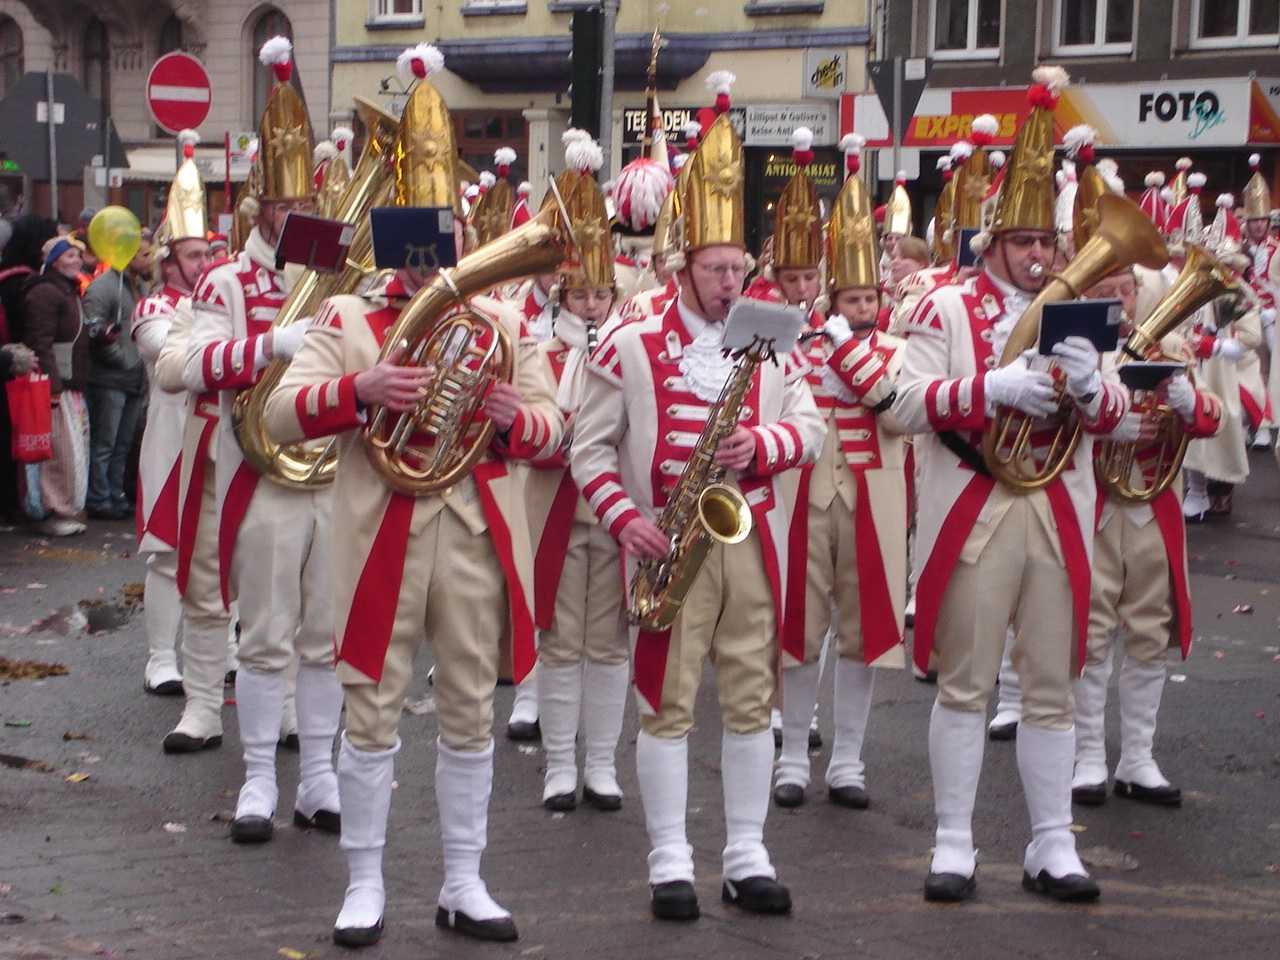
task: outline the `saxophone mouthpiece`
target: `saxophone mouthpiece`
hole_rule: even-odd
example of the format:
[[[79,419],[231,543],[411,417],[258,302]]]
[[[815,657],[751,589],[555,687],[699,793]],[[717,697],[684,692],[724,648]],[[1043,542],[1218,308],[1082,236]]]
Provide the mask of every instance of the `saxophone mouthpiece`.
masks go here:
[[[1044,265],[1038,262],[1030,264],[1029,273],[1033,278],[1038,279],[1044,275],[1045,271]]]

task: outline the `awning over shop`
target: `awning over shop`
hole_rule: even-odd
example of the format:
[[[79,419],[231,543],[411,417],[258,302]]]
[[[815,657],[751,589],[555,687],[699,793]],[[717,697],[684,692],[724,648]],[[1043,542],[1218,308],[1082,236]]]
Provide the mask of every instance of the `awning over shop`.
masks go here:
[[[1280,78],[1228,78],[1145,82],[1126,84],[1078,84],[1065,89],[1054,116],[1057,139],[1073,126],[1086,122],[1098,131],[1098,144],[1112,148],[1186,150],[1280,144]],[[944,149],[968,134],[973,116],[991,112],[1000,123],[995,143],[1008,146],[1028,109],[1024,87],[926,89],[907,127],[903,146],[928,149]],[[841,103],[841,134],[855,131],[867,137],[869,147],[891,146],[890,126],[877,96],[870,94],[846,94]]]
[[[177,170],[177,153],[172,145],[136,147],[127,151],[129,167],[121,171],[125,181],[170,182]],[[225,155],[221,147],[198,148],[194,158],[206,182],[222,183],[226,178]],[[249,170],[248,162],[237,162],[233,157],[230,179],[234,182],[241,182],[247,178]]]

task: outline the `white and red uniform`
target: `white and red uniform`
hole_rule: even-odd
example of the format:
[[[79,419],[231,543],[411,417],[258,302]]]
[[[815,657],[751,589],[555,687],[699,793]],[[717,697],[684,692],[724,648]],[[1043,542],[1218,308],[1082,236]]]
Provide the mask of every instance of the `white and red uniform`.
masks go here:
[[[903,336],[910,317],[922,297],[940,285],[953,282],[958,268],[953,260],[948,263],[913,272],[898,283],[892,294],[893,306],[892,318],[886,332],[899,337]]]
[[[615,235],[615,241],[620,251],[614,258],[614,269],[618,300],[623,302],[646,290],[661,286],[652,268],[652,237],[640,237]]]
[[[1243,417],[1263,416],[1265,396],[1255,393],[1261,377],[1247,389],[1243,380],[1248,371],[1250,358],[1256,363],[1257,351],[1262,341],[1260,313],[1252,309],[1219,331],[1215,329],[1215,304],[1209,304],[1197,311],[1184,326],[1190,346],[1198,359],[1197,382],[1221,400],[1223,407],[1222,427],[1215,435],[1194,439],[1189,445],[1184,465],[1186,469],[1198,472],[1210,481],[1236,484],[1244,482],[1250,474]],[[1215,340],[1219,337],[1233,337],[1246,349],[1246,356],[1237,364],[1221,355],[1214,356]]]
[[[517,288],[510,302],[519,310],[523,322],[527,331],[538,342],[544,342],[552,336],[552,326],[556,307],[533,278]]]
[[[679,285],[673,274],[665,284],[646,289],[626,300],[619,309],[619,314],[624,321],[655,315],[663,315],[679,293]]]

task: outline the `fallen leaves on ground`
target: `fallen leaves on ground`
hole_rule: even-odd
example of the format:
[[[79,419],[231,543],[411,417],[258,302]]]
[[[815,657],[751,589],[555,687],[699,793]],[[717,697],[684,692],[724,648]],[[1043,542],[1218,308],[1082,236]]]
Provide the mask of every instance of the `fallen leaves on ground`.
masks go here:
[[[67,731],[62,735],[62,739],[67,742],[74,741],[85,741],[93,739],[88,733],[76,732]]]
[[[1241,615],[1252,615],[1255,609],[1249,604],[1238,604],[1233,609],[1233,613]]]
[[[16,755],[0,754],[0,765],[14,769],[26,769],[41,772],[51,772],[55,769],[45,762]]]
[[[31,660],[11,660],[0,656],[0,680],[44,679],[49,677],[66,675],[70,672],[65,665]]]
[[[285,958],[285,960],[305,960],[309,955],[308,953],[287,947],[280,947],[277,952],[278,956]]]
[[[32,724],[30,720],[7,720],[3,723],[5,727],[20,728],[29,728]]]
[[[126,603],[135,604],[142,604],[144,599],[144,593],[145,591],[143,582],[131,582],[126,584],[121,588],[122,597]]]
[[[414,715],[427,715],[434,714],[436,710],[436,705],[434,699],[431,695],[426,695],[420,699],[414,700],[406,699],[404,706],[404,712]]]
[[[86,772],[74,772],[65,777],[65,782],[74,784],[83,782],[89,780],[91,775]]]
[[[165,832],[173,834],[181,834],[187,832],[187,827],[183,824],[179,822],[164,822],[162,828]]]
[[[1127,852],[1104,846],[1083,848],[1079,852],[1079,856],[1085,863],[1094,868],[1112,869],[1128,872],[1139,869],[1140,864],[1137,858]]]

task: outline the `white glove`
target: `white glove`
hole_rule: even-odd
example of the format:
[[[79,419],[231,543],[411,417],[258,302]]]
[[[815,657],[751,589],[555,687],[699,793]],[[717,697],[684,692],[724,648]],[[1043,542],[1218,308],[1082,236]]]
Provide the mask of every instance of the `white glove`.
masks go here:
[[[1185,420],[1191,420],[1194,415],[1196,404],[1196,392],[1189,379],[1185,373],[1179,373],[1172,376],[1166,384],[1166,395],[1169,405]]]
[[[1219,356],[1230,363],[1237,364],[1243,359],[1248,351],[1239,340],[1231,337],[1220,337],[1215,341],[1212,352],[1214,356]]]
[[[1067,378],[1067,391],[1074,399],[1096,395],[1103,385],[1099,365],[1100,360],[1098,352],[1092,343],[1084,337],[1071,336],[1052,346],[1052,352],[1058,359],[1061,367]]]
[[[1260,312],[1260,320],[1265,330],[1275,326],[1277,316],[1277,312],[1275,308],[1263,308]]]
[[[852,332],[848,321],[842,314],[834,313],[823,323],[823,332],[837,349],[841,347],[852,338]]]
[[[304,337],[311,324],[311,320],[307,318],[293,323],[286,327],[272,330],[272,359],[292,360],[302,343]]]
[[[1142,421],[1142,415],[1128,411],[1107,438],[1122,443],[1132,443],[1138,440],[1141,433]]]
[[[986,374],[984,385],[985,398],[993,405],[1009,406],[1032,416],[1045,417],[1057,409],[1052,377],[1048,372],[1029,369],[1027,353],[1006,366],[993,370]]]

